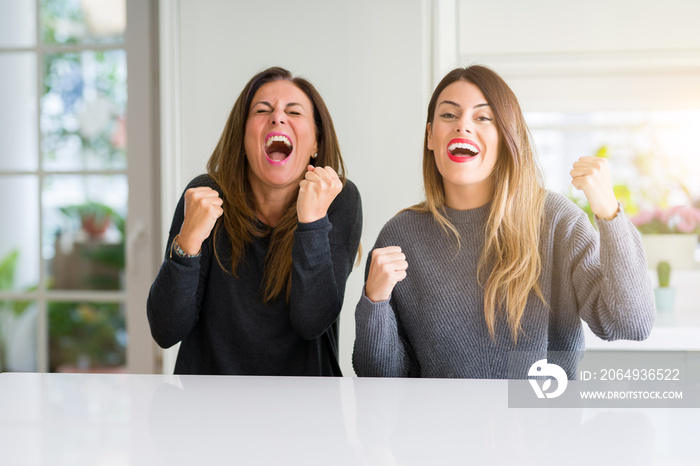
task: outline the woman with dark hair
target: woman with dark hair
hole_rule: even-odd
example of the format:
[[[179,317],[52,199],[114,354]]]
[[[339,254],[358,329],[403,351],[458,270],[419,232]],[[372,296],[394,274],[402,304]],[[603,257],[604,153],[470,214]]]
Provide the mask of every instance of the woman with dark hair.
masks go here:
[[[546,190],[529,141],[528,130],[515,94],[495,72],[481,65],[453,70],[438,84],[429,103],[424,143],[423,170],[426,200],[397,214],[381,231],[368,260],[365,290],[356,308],[356,337],[353,360],[357,375],[481,378],[526,378],[528,366],[544,357],[561,366],[570,378],[575,377],[576,366],[585,347],[581,319],[602,339],[646,339],[655,317],[653,296],[640,237],[615,198],[605,158],[581,157],[571,169],[572,185],[584,192],[597,219],[598,235],[583,211],[563,196]]]
[[[361,200],[356,186],[345,178],[345,170],[331,116],[319,93],[306,79],[294,77],[285,69],[274,67],[257,74],[248,82],[235,103],[219,141],[208,162],[206,174],[193,179],[180,200],[172,222],[164,261],[149,293],[147,309],[152,336],[164,349],[182,341],[174,372],[182,374],[216,374],[342,376],[338,362],[338,319],[343,300],[345,285],[359,247],[362,224]]]

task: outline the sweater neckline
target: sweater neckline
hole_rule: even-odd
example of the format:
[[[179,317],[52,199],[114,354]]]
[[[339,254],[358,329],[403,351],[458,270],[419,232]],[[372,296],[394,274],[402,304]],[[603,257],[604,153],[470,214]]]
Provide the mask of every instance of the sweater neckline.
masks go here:
[[[457,210],[444,206],[444,212],[448,219],[454,224],[484,223],[488,218],[491,208],[492,202],[489,202],[483,206],[477,208],[466,210]]]

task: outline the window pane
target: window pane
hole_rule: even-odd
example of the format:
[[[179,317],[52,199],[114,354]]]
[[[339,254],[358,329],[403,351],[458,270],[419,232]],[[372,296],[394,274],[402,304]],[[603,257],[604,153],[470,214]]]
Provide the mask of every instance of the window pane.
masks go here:
[[[126,0],[41,0],[41,34],[43,42],[53,44],[86,44],[123,42],[126,23]]]
[[[0,290],[27,291],[37,286],[39,279],[39,237],[38,233],[39,227],[38,178],[32,175],[11,176],[3,175],[0,179],[0,218],[5,219],[3,226],[0,230]]]
[[[43,256],[46,263],[49,288],[58,289],[83,289],[116,290],[125,288],[123,278],[125,258],[124,233],[128,192],[126,175],[101,176],[54,175],[46,177],[42,192],[43,212]]]
[[[627,213],[632,215],[641,210],[678,205],[700,205],[700,146],[695,142],[700,130],[700,111],[691,111],[620,112],[564,113],[528,113],[526,117],[547,178],[548,188],[569,194],[578,199],[583,199],[583,194],[571,188],[569,172],[575,160],[583,156],[595,155],[603,147],[611,164],[611,174],[618,198],[625,207]]]
[[[0,55],[0,101],[3,107],[0,113],[0,170],[36,170],[38,166],[38,152],[36,118],[36,55],[32,53],[9,53]]]
[[[48,306],[49,341],[49,372],[123,372],[125,368],[125,350],[127,339],[123,307],[121,303],[50,302]]]
[[[19,371],[25,372],[32,371],[37,371],[37,307],[35,302],[5,301],[0,300],[0,372]]]
[[[126,56],[123,50],[107,51],[87,51],[75,53],[46,55],[44,59],[45,88],[41,101],[41,116],[42,150],[45,170],[97,170],[124,169],[126,165],[126,126],[125,122],[126,92]]]
[[[35,45],[36,39],[35,1],[0,0],[0,47],[30,47]]]

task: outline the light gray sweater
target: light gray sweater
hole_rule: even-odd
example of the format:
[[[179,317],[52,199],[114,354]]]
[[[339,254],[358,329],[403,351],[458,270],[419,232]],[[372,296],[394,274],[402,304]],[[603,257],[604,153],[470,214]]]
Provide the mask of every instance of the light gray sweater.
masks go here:
[[[595,231],[584,212],[561,194],[547,192],[540,246],[542,261],[540,284],[547,305],[533,294],[529,297],[521,323],[522,329],[515,346],[504,313],[497,313],[495,341],[489,335],[484,316],[484,293],[476,278],[478,260],[484,245],[485,231],[490,205],[468,211],[446,210],[447,216],[461,235],[461,247],[458,251],[454,234],[445,232],[432,215],[410,211],[401,212],[388,222],[380,233],[374,247],[400,246],[408,261],[407,277],[396,285],[389,300],[373,303],[363,294],[356,308],[356,337],[352,363],[359,376],[387,377],[526,378],[528,366],[543,357],[560,365],[570,378],[575,378],[576,366],[585,348],[581,319],[585,321],[596,335],[607,340],[625,339],[644,340],[650,332],[655,318],[654,298],[639,234],[622,210],[611,221],[597,220],[599,233]]]

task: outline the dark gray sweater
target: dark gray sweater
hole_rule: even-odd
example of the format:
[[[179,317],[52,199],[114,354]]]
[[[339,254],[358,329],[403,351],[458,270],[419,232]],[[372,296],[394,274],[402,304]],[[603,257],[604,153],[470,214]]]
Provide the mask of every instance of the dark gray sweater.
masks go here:
[[[540,285],[548,306],[533,294],[529,297],[522,320],[522,329],[515,347],[504,314],[497,313],[495,341],[489,335],[484,316],[483,290],[476,280],[477,264],[484,244],[485,230],[490,204],[473,210],[461,211],[446,209],[447,216],[461,234],[461,248],[458,252],[454,235],[444,232],[432,215],[405,210],[390,220],[381,231],[374,247],[401,246],[408,262],[407,277],[396,285],[389,300],[373,303],[363,294],[356,308],[356,337],[353,358],[354,370],[361,376],[387,377],[526,378],[526,369],[540,357],[563,366],[569,378],[574,378],[577,363],[585,346],[581,319],[586,322],[594,333],[606,340],[624,339],[641,340],[648,336],[655,318],[654,298],[639,234],[621,210],[611,221],[598,221],[599,235],[584,213],[564,196],[549,191],[546,198],[540,248],[543,263]],[[509,375],[508,363],[524,357],[518,371]]]
[[[201,256],[194,258],[170,257],[170,246],[184,219],[184,194],[177,206],[170,231],[164,262],[151,288],[147,303],[147,312],[152,335],[160,346],[166,348],[182,340],[175,367],[177,374],[286,375],[342,375],[338,363],[338,318],[342,306],[346,282],[358,249],[362,225],[361,199],[357,188],[349,179],[330,207],[327,216],[315,222],[297,225],[292,252],[292,290],[289,304],[283,298],[264,305],[260,297],[264,263],[269,245],[269,237],[255,238],[245,248],[237,278],[223,271],[213,255],[212,235],[203,243]],[[230,268],[231,245],[225,232],[217,237],[217,247],[223,263]],[[218,187],[208,175],[202,175],[191,182],[187,188],[198,186]]]

